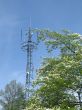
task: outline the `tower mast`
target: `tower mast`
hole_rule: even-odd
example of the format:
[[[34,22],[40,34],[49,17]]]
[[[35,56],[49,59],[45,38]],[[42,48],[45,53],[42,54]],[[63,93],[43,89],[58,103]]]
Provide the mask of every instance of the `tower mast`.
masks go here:
[[[32,82],[33,70],[33,66],[32,59],[33,55],[32,57],[33,50],[35,46],[35,44],[32,40],[32,35],[31,28],[30,26],[27,34],[27,38],[25,42],[23,42],[22,47],[23,50],[26,50],[27,55],[27,59],[26,72],[26,80],[25,89],[25,93],[26,99],[28,99],[30,95],[30,91]]]

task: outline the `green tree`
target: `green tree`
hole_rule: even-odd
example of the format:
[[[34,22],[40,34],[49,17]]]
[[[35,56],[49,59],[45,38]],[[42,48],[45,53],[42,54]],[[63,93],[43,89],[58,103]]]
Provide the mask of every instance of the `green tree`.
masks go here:
[[[5,89],[0,91],[0,104],[2,105],[3,109],[4,110],[19,110],[25,108],[25,99],[23,86],[19,83],[16,82],[16,80],[11,81],[9,84],[8,83],[5,87]]]
[[[39,89],[36,91],[37,95],[38,96],[42,106],[48,108],[59,107],[64,110],[73,110],[77,109],[77,106],[75,105],[79,105],[81,110],[81,99],[82,75],[82,39],[80,35],[76,33],[71,33],[67,31],[64,31],[64,33],[58,33],[53,31],[43,30],[36,30],[36,31],[38,34],[38,38],[39,42],[40,40],[44,41],[47,46],[49,52],[54,52],[54,49],[58,49],[59,53],[60,53],[59,56],[51,58],[46,58],[43,63],[42,67],[39,69],[37,78],[36,83],[38,86],[39,84]],[[80,99],[79,97],[80,95]]]

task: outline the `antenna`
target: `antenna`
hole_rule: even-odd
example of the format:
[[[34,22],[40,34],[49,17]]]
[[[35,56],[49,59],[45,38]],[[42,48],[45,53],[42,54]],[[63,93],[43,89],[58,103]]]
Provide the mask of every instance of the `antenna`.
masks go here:
[[[31,15],[30,17],[30,29],[31,27]]]
[[[33,54],[32,54],[36,44],[32,41],[32,31],[30,26],[26,35],[27,37],[26,41],[22,43],[22,49],[26,51],[27,55],[27,59],[26,72],[26,78],[25,91],[26,100],[30,97],[31,93],[30,94],[30,90],[32,86],[32,82],[33,70],[33,64],[32,57],[33,59]],[[31,22],[30,25],[31,27]],[[22,32],[22,31],[21,30],[21,32]]]
[[[21,30],[21,42],[22,40],[22,28]]]

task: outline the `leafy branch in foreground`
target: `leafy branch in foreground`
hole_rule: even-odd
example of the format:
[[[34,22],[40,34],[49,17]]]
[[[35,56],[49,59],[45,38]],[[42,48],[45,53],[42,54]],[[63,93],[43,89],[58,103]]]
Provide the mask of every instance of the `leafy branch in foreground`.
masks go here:
[[[79,100],[79,96],[78,91],[79,90],[81,89],[82,77],[82,40],[81,35],[80,35],[76,33],[70,33],[67,31],[63,33],[53,32],[55,31],[43,30],[36,30],[37,33],[38,31],[38,40],[40,41],[42,40],[46,45],[49,51],[53,51],[54,53],[54,49],[58,49],[59,52],[60,50],[60,56],[56,58],[46,58],[43,63],[42,67],[39,69],[37,78],[36,83],[36,85],[39,85],[39,87],[36,93],[39,98],[41,105],[42,106],[48,108],[58,107],[64,110],[73,110],[77,109],[77,105],[79,105],[81,109],[81,100]],[[81,97],[81,92],[80,95]]]

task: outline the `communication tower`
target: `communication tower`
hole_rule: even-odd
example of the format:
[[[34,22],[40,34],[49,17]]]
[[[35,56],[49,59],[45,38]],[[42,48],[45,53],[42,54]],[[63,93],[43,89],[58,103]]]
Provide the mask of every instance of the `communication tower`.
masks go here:
[[[33,55],[33,51],[35,47],[35,44],[32,40],[32,32],[31,27],[29,27],[28,32],[26,34],[26,38],[25,42],[22,43],[22,49],[26,51],[27,55],[27,59],[26,72],[26,80],[25,89],[25,93],[26,99],[28,99],[30,95],[30,90],[32,86],[33,70],[33,60],[32,62]],[[21,31],[21,35],[22,37],[22,33]]]

